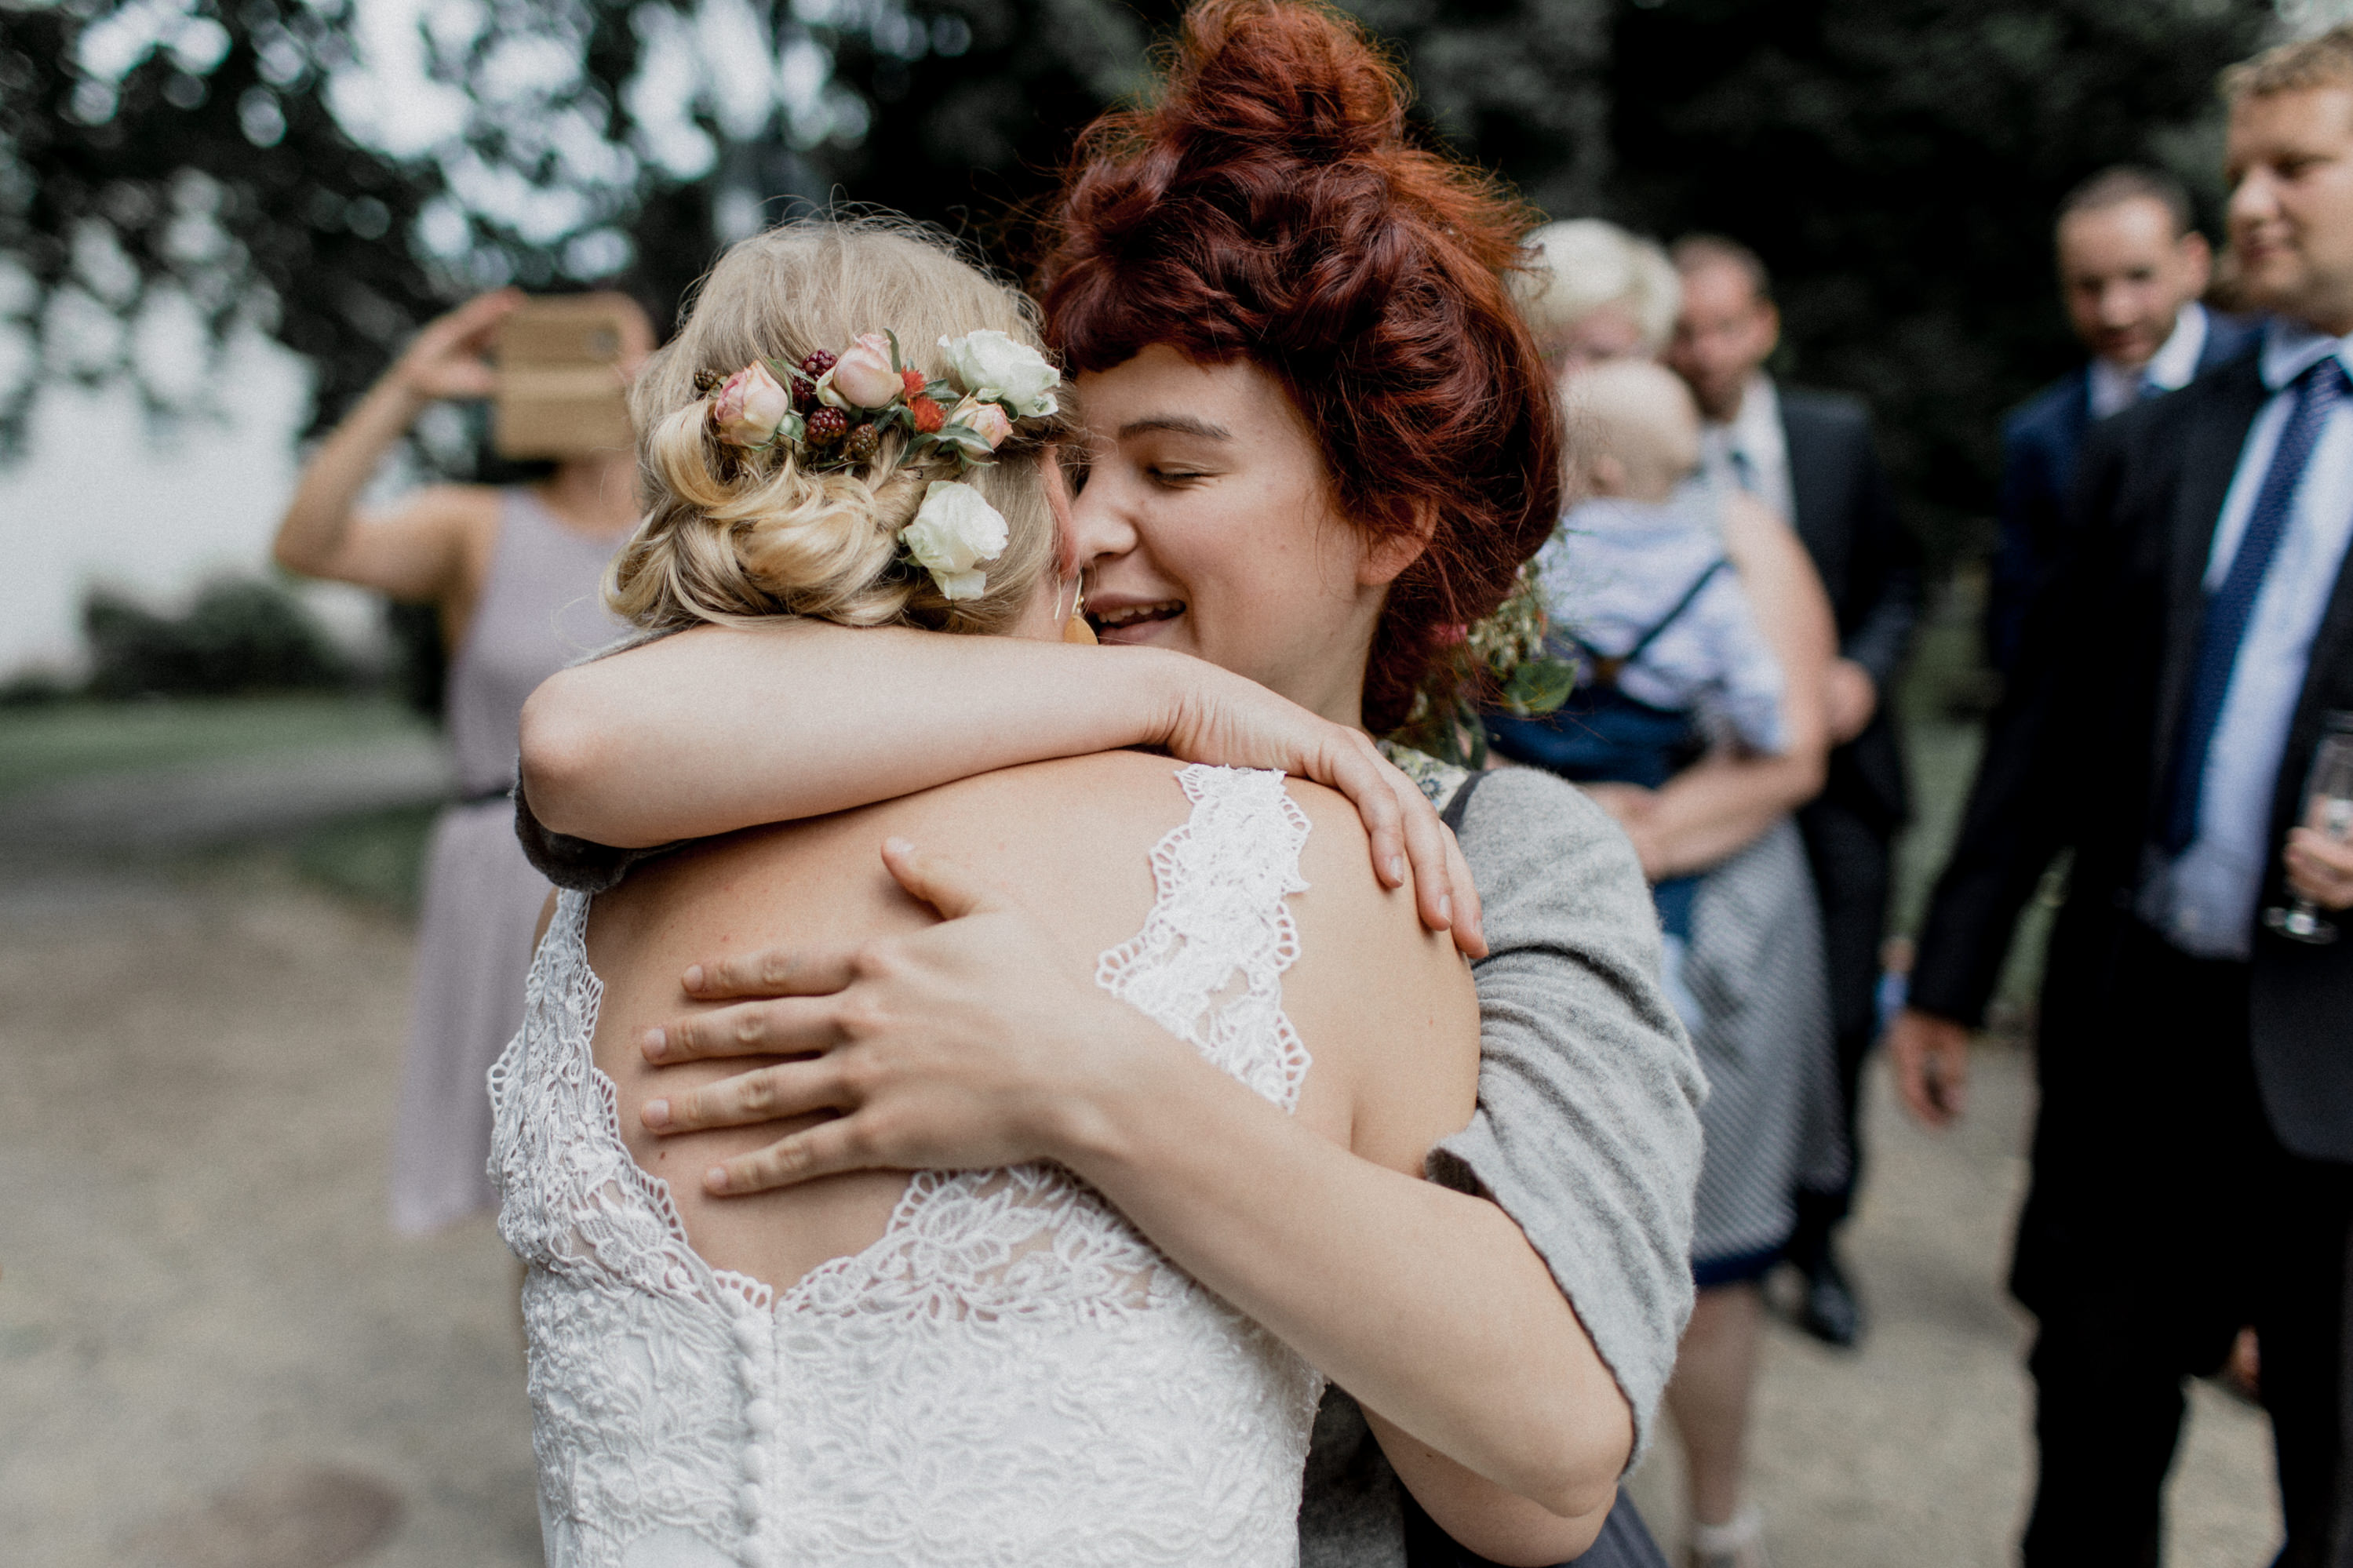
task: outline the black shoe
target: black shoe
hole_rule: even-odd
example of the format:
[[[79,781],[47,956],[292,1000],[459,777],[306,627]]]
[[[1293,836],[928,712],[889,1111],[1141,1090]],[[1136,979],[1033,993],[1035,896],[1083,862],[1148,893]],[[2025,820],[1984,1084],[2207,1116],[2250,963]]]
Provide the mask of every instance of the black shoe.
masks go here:
[[[1803,1288],[1798,1322],[1806,1332],[1821,1342],[1842,1350],[1853,1348],[1863,1332],[1863,1315],[1858,1300],[1833,1252],[1826,1247],[1813,1262],[1812,1268],[1800,1270]]]

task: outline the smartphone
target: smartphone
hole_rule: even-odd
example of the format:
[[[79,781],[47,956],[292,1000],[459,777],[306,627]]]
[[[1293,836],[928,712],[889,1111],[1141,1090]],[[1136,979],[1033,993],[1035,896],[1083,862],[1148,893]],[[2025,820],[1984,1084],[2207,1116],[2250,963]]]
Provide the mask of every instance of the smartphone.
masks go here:
[[[636,306],[627,296],[610,292],[532,299],[501,321],[496,344],[497,386],[493,406],[493,442],[499,456],[512,459],[576,458],[600,450],[628,448],[634,439],[626,401],[622,359]]]

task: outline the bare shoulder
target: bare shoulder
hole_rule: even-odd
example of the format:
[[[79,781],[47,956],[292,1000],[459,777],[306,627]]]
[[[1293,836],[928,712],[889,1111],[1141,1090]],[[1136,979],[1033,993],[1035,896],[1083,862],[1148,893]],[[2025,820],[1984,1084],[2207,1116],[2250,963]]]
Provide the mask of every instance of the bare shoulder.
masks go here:
[[[409,494],[391,508],[366,515],[360,523],[364,531],[386,545],[405,552],[429,551],[437,564],[431,594],[449,598],[466,617],[470,616],[471,601],[487,576],[499,530],[501,501],[501,490],[491,486],[448,484],[426,487]]]
[[[870,810],[894,830],[979,864],[998,862],[1025,880],[1056,880],[1102,866],[1108,858],[1133,858],[1140,868],[1158,837],[1186,820],[1191,806],[1176,777],[1183,764],[1141,752],[1116,752],[1030,763],[941,784]]]
[[[426,528],[452,531],[484,531],[496,530],[503,497],[497,487],[470,484],[441,484],[424,487],[401,498],[396,504],[375,513],[368,521],[379,526]]]
[[[1300,866],[1309,891],[1293,904],[1300,955],[1284,982],[1284,1009],[1314,1058],[1300,1114],[1321,1128],[1345,1127],[1345,1142],[1365,1159],[1419,1174],[1430,1146],[1466,1125],[1475,1102],[1480,1016],[1471,973],[1448,937],[1423,928],[1409,889],[1384,889],[1374,875],[1366,832],[1356,810],[1343,795],[1319,785],[1292,779],[1286,787],[1311,826]]]

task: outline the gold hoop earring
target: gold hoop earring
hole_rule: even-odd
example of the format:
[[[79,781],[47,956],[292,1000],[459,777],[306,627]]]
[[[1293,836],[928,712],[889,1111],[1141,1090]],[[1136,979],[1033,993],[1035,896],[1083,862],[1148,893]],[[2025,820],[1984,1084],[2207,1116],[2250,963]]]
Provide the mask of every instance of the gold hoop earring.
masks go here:
[[[1092,627],[1083,616],[1083,569],[1073,579],[1074,593],[1071,612],[1063,626],[1062,641],[1071,644],[1095,645],[1098,640]]]

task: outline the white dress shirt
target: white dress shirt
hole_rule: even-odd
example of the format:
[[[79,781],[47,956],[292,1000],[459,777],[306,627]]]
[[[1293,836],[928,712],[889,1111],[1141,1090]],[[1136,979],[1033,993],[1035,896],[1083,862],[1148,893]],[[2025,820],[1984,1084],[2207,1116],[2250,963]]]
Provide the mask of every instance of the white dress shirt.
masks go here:
[[[2147,364],[2135,371],[2095,357],[2089,363],[2088,402],[2092,419],[2105,419],[2152,392],[2178,390],[2194,378],[2210,330],[2209,317],[2202,305],[2193,300],[2180,309],[2173,331]]]
[[[1794,503],[1786,437],[1780,416],[1777,388],[1770,377],[1760,371],[1752,374],[1744,389],[1739,409],[1731,421],[1704,424],[1702,445],[1704,472],[1720,489],[1739,489],[1754,494],[1785,521],[1794,524]]]
[[[2314,447],[2238,650],[2205,763],[2195,838],[2145,890],[2141,913],[2177,946],[2197,956],[2243,959],[2251,950],[2256,903],[2268,868],[2282,848],[2269,836],[2274,788],[2284,759],[2286,735],[2306,679],[2311,645],[2328,605],[2353,532],[2353,399],[2333,409]],[[2274,321],[2268,329],[2258,368],[2272,394],[2251,427],[2216,526],[2203,584],[2210,595],[2223,582],[2243,534],[2294,399],[2285,388],[2307,368],[2331,353],[2353,370],[2353,335],[2334,339],[2296,324]]]

